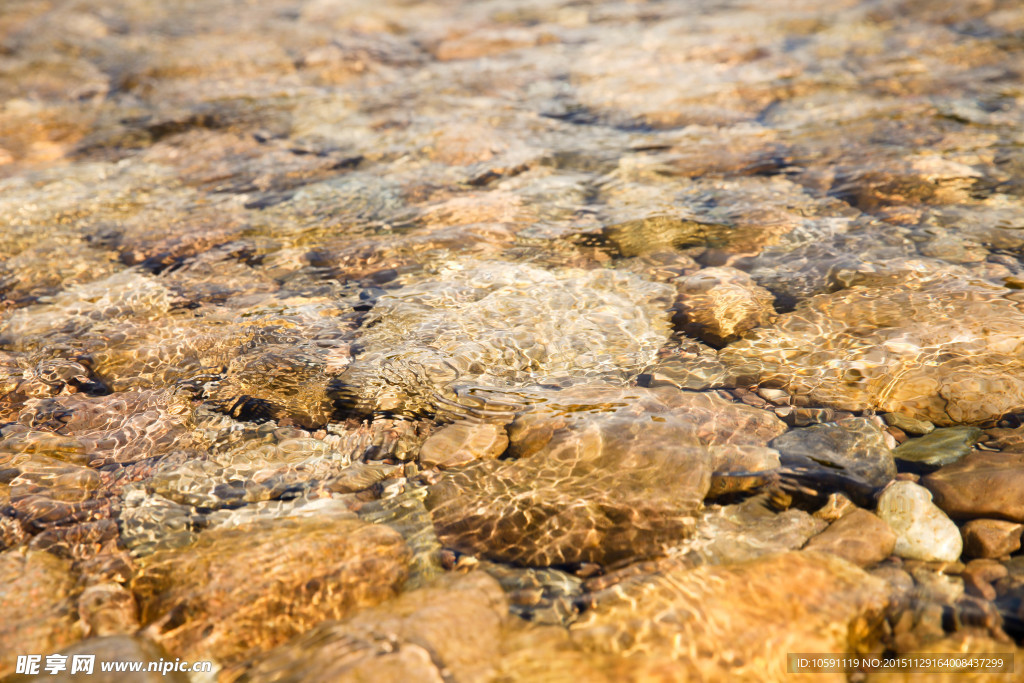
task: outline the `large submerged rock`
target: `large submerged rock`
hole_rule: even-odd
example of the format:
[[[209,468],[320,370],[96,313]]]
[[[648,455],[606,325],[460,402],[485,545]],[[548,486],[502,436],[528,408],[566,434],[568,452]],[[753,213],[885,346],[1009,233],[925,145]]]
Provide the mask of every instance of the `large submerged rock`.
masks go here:
[[[257,650],[271,648],[327,619],[337,619],[361,607],[375,604],[395,595],[407,577],[410,552],[400,535],[387,527],[324,514],[262,521],[203,532],[191,547],[158,551],[143,559],[131,587],[139,601],[142,622],[157,641],[175,655],[194,659],[213,658],[228,663]]]
[[[1017,361],[1023,351],[1019,331],[1024,322],[1021,294],[980,280],[911,274],[900,285],[859,286],[806,300],[772,327],[759,329],[723,350],[718,358],[757,377],[761,383],[783,387],[818,404],[853,411],[869,409],[901,413],[941,425],[990,421],[1008,412],[1024,408],[1024,376]]]
[[[48,553],[30,550],[9,550],[0,554],[0,654],[0,677],[14,673],[17,654],[53,653],[79,639],[82,634],[78,624],[75,606],[75,578],[70,571],[70,563]]]
[[[784,430],[786,426],[769,412],[728,402],[716,396],[662,388],[575,387],[561,392],[535,392],[535,406],[521,415],[510,427],[510,452],[516,459],[479,462],[451,472],[431,489],[426,500],[442,542],[463,550],[512,563],[541,566],[587,562],[608,563],[649,555],[692,534],[696,515],[708,490],[715,457],[711,447],[729,444],[762,450],[764,443]]]
[[[356,342],[364,350],[341,378],[356,389],[362,401],[376,409],[400,409],[405,403],[427,407],[437,402],[433,395],[455,381],[501,387],[520,387],[532,384],[577,382],[589,380],[629,380],[650,362],[669,335],[668,309],[673,295],[669,286],[645,281],[632,274],[608,270],[573,270],[551,271],[509,263],[492,263],[466,268],[454,263],[437,278],[405,287],[380,297]]]
[[[765,681],[785,679],[788,652],[840,653],[857,651],[875,639],[891,594],[885,582],[836,557],[812,552],[787,552],[727,566],[709,566],[691,569],[665,561],[658,575],[627,578],[592,595],[593,607],[572,628],[573,640],[590,651],[630,655],[655,670],[660,669],[676,679]]]

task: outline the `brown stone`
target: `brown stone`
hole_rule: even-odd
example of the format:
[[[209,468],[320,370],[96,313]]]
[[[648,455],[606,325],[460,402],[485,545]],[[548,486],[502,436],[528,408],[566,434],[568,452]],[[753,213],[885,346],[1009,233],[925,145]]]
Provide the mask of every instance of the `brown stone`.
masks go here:
[[[989,429],[985,431],[989,438],[985,443],[986,446],[1004,451],[1017,452],[1024,452],[1024,427],[1012,428],[997,428]]]
[[[746,331],[775,320],[774,297],[768,290],[756,284],[748,274],[731,267],[704,268],[677,281],[679,296],[677,304],[678,322],[686,332],[716,346],[725,344],[738,338]]]
[[[226,677],[231,681],[244,672],[247,681],[277,681],[284,675],[319,680],[440,681],[444,670],[455,680],[487,680],[508,614],[508,604],[499,584],[483,571],[466,574],[448,574],[429,586],[405,593],[395,599],[375,607],[370,607],[342,621],[325,623],[229,672]]]
[[[710,453],[690,437],[690,426],[676,419],[645,423],[624,416],[590,415],[590,419],[554,430],[550,439],[539,451],[520,459],[481,461],[453,471],[430,489],[426,501],[442,544],[500,561],[539,566],[586,562],[603,564],[657,552],[668,543],[685,538],[693,531],[696,513],[710,487]]]
[[[81,638],[73,596],[75,581],[70,572],[70,563],[45,552],[18,549],[0,553],[0,678],[14,673],[17,654],[53,653]]]
[[[508,438],[503,426],[491,423],[458,422],[447,426],[429,437],[421,447],[419,459],[421,464],[426,467],[436,467],[443,469],[464,465],[477,460],[487,460],[497,458],[508,447]]]
[[[831,553],[862,567],[870,567],[892,554],[896,539],[896,535],[885,522],[870,512],[862,509],[857,509],[835,521],[823,532],[809,541],[805,549]]]
[[[757,328],[724,349],[718,357],[739,372],[755,375],[760,383],[783,388],[792,395],[807,395],[815,404],[840,410],[859,411],[867,409],[897,413],[940,426],[988,421],[1024,407],[1024,377],[1013,361],[1024,311],[1010,290],[977,279],[930,273],[909,275],[897,284],[853,287],[803,300],[794,311],[780,315],[774,326]]]
[[[541,566],[582,562],[604,564],[657,553],[691,535],[696,514],[709,491],[712,456],[711,449],[729,447],[733,457],[752,446],[758,458],[766,454],[765,443],[785,430],[785,425],[770,412],[727,401],[717,396],[665,387],[652,388],[585,385],[558,391],[521,392],[533,401],[508,428],[510,459],[475,462],[448,474],[431,488],[425,501],[443,543],[462,551],[506,562]]]
[[[933,501],[953,519],[992,518],[1024,522],[1024,453],[1010,453],[973,452],[959,461],[921,479],[920,483],[933,492]]]
[[[83,591],[78,601],[79,615],[88,635],[103,636],[134,633],[139,628],[137,603],[133,594],[118,583],[101,583],[89,586]]]
[[[996,558],[1009,555],[1021,548],[1021,537],[1024,525],[1003,520],[985,519],[976,519],[968,522],[961,527],[961,534],[964,539],[965,556],[977,558]]]
[[[782,680],[786,678],[786,652],[851,652],[873,640],[892,591],[885,582],[836,557],[819,553],[787,552],[727,566],[706,566],[694,569],[664,565],[658,575],[631,577],[592,596],[593,608],[570,628],[575,641],[587,650],[636,657],[669,659],[676,665],[671,680],[714,680],[747,681]]]
[[[992,584],[1008,575],[1008,569],[1000,563],[990,559],[975,559],[967,564],[961,574],[966,592],[989,601],[996,599],[996,590]]]
[[[745,445],[727,444],[720,446],[712,446],[710,450],[713,458],[713,467],[715,472],[757,472],[779,468],[779,452],[771,448]]]
[[[693,540],[680,546],[690,550],[690,556],[698,557],[698,563],[727,564],[749,560],[762,556],[802,548],[809,539],[823,531],[828,526],[826,522],[802,510],[792,508],[777,513],[767,502],[768,495],[761,494],[747,499],[740,503],[711,508],[704,513],[698,522]]]
[[[140,603],[141,620],[150,635],[175,655],[194,659],[213,658],[230,663],[253,651],[271,648],[327,619],[337,619],[358,608],[378,603],[395,595],[407,577],[410,552],[400,535],[388,527],[329,515],[305,518],[287,518],[204,532],[192,547],[159,551],[140,561],[140,570],[131,587]]]
[[[830,494],[825,504],[814,513],[814,517],[825,521],[831,523],[852,512],[859,509],[851,500],[841,493]]]

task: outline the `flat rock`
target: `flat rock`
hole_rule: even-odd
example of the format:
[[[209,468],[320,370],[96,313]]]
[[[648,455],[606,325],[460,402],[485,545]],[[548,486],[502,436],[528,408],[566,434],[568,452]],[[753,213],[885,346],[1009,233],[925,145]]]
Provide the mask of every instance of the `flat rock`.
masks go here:
[[[897,538],[888,524],[869,511],[857,508],[835,521],[823,532],[809,540],[804,549],[831,553],[862,567],[871,567],[892,554]]]
[[[0,553],[0,678],[14,673],[17,654],[48,654],[57,652],[81,637],[74,597],[75,579],[70,572],[70,562],[47,553],[21,548]]]
[[[768,290],[756,284],[748,273],[729,267],[704,268],[696,273],[677,279],[676,284],[679,294],[676,304],[676,323],[688,334],[716,346],[721,346],[737,339],[746,331],[771,322],[775,319],[774,297]]]
[[[173,387],[159,390],[117,392],[103,396],[76,394],[27,401],[18,419],[40,431],[71,438],[69,442],[88,454],[87,461],[91,468],[113,463],[128,463],[188,446],[191,440],[188,425],[195,413],[189,393]]]
[[[786,425],[770,411],[728,401],[713,393],[681,391],[671,387],[642,388],[638,387],[625,388],[603,385],[581,385],[560,391],[540,390],[512,393],[521,403],[511,408],[519,411],[509,428],[510,454],[516,457],[524,457],[537,451],[551,436],[552,430],[587,421],[600,414],[656,421],[661,418],[674,418],[688,425],[686,430],[690,438],[708,447],[744,446],[764,446],[787,430]],[[727,451],[738,455],[739,448]]]
[[[772,470],[780,467],[780,454],[776,449],[751,445],[726,444],[719,446],[710,446],[713,462],[713,468],[716,473],[745,472],[756,472]]]
[[[1024,523],[1024,453],[1010,453],[976,452],[921,479],[921,484],[933,492],[935,503],[954,519],[994,518]]]
[[[727,566],[673,567],[666,562],[657,576],[629,577],[592,595],[592,608],[570,628],[575,641],[589,651],[663,659],[673,680],[783,680],[786,675],[786,659],[778,653],[807,651],[837,653],[853,651],[870,640],[889,601],[890,588],[885,583],[842,559],[820,553],[786,552]]]
[[[693,538],[680,545],[675,551],[698,564],[727,564],[745,561],[771,554],[798,549],[828,526],[826,522],[811,515],[805,511],[793,508],[780,512],[775,511],[768,505],[764,494],[750,498],[740,503],[711,508],[699,519]]]
[[[937,429],[920,437],[908,440],[893,450],[893,457],[902,461],[936,468],[953,463],[969,453],[982,435],[981,428],[970,426],[960,426]]]
[[[801,302],[794,311],[782,315],[774,326],[759,328],[722,350],[718,357],[741,372],[756,374],[761,384],[784,387],[792,395],[806,395],[813,403],[843,410],[893,412],[943,425],[983,422],[1024,407],[1024,372],[1015,371],[1021,341],[1018,332],[1024,321],[1020,293],[979,280],[940,274],[922,274],[895,285],[863,286],[816,296]]]
[[[964,550],[965,556],[975,558],[997,558],[1009,555],[1020,549],[1021,545],[1021,535],[1024,530],[1024,525],[1003,520],[987,519],[975,519],[968,522],[961,527],[961,531],[964,541]]]
[[[674,540],[685,538],[693,530],[694,518],[710,485],[711,457],[706,448],[690,437],[688,425],[677,420],[644,423],[616,416],[596,416],[582,424],[554,430],[549,441],[534,454],[520,459],[476,462],[450,474],[432,487],[425,501],[443,544],[496,560],[532,566],[544,566],[583,562],[607,563],[650,554]]]
[[[481,459],[493,459],[501,455],[508,446],[508,437],[503,426],[492,423],[473,423],[463,421],[446,426],[429,437],[420,448],[419,461],[424,466],[445,469],[462,465]]]
[[[449,675],[457,680],[485,680],[491,672],[508,614],[508,603],[498,583],[484,572],[476,571],[466,575],[450,574],[423,588],[408,592],[376,607],[369,607],[346,619],[324,623],[268,652],[256,654],[251,660],[226,673],[226,680],[236,680],[243,672],[245,681],[318,680],[440,681]]]
[[[438,279],[415,283],[379,297],[357,340],[363,349],[341,378],[355,393],[351,405],[408,412],[437,404],[437,393],[456,381],[495,387],[522,387],[540,383],[560,384],[608,378],[618,382],[631,379],[654,360],[654,355],[668,338],[670,327],[667,312],[672,293],[668,285],[646,281],[630,273],[602,269],[549,271],[525,265],[495,262],[483,266],[464,268],[455,265]]]
[[[712,354],[707,353],[685,359],[670,358],[648,366],[638,378],[638,383],[645,387],[673,386],[680,389],[697,391],[735,386],[737,378],[735,374]]]
[[[443,543],[496,560],[534,566],[583,562],[608,563],[658,552],[660,548],[686,538],[693,529],[694,517],[709,489],[713,456],[710,447],[734,446],[734,455],[749,446],[761,456],[764,444],[786,428],[771,412],[729,402],[712,395],[680,391],[669,387],[653,389],[582,386],[559,391],[515,392],[511,397],[523,401],[522,412],[509,427],[509,455],[516,459],[476,462],[449,474],[430,489],[426,502]]]
[[[987,447],[995,448],[999,450],[1011,452],[1024,452],[1024,427],[1018,427],[1016,428],[993,428],[984,430],[989,439],[985,443]]]
[[[909,481],[897,481],[887,488],[879,498],[877,515],[895,532],[897,538],[893,552],[901,557],[920,560],[954,562],[958,560],[963,548],[963,542],[958,529],[944,512],[932,502],[932,495],[928,489]]]
[[[920,420],[898,413],[886,413],[883,418],[887,424],[898,428],[908,434],[917,435],[923,435],[928,434],[934,430],[935,426],[928,421]]]
[[[897,474],[892,454],[886,442],[884,432],[867,418],[855,418],[836,423],[829,423],[794,429],[774,439],[770,445],[781,453],[783,463],[811,460],[830,468],[837,468],[860,478],[874,486],[883,486]]]
[[[175,656],[193,659],[213,658],[229,664],[254,651],[275,646],[325,620],[339,618],[358,608],[375,604],[395,595],[407,577],[410,552],[400,535],[387,527],[324,514],[314,516],[266,520],[238,526],[204,531],[193,546],[158,551],[143,559],[131,587],[139,601],[141,619],[149,634]],[[174,616],[188,614],[184,622]]]

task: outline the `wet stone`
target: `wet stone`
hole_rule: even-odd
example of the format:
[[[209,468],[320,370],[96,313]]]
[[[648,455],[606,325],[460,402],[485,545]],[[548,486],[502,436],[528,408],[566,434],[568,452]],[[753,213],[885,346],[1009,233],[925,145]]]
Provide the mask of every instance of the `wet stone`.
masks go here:
[[[871,567],[892,554],[897,540],[896,536],[886,523],[870,512],[858,508],[832,523],[827,530],[812,538],[805,546],[805,550],[814,550],[834,554],[862,567]]]
[[[708,447],[734,445],[737,453],[747,446],[763,451],[763,444],[785,428],[771,413],[704,394],[683,392],[670,388],[642,389],[584,386],[558,392],[544,391],[522,394],[534,403],[509,426],[509,454],[514,459],[478,462],[449,473],[431,488],[426,500],[442,542],[464,552],[478,553],[489,559],[533,566],[544,566],[583,562],[608,563],[655,553],[667,544],[680,541],[692,532],[695,515],[709,489],[713,456]]]
[[[925,435],[907,441],[893,450],[893,457],[906,464],[910,463],[932,468],[938,468],[955,462],[969,453],[982,434],[981,428],[966,426],[936,429]]]
[[[773,327],[761,328],[724,349],[718,357],[741,372],[755,373],[762,384],[781,386],[791,394],[806,395],[817,404],[848,411],[871,409],[902,414],[941,425],[993,420],[1024,405],[1024,378],[1013,371],[1017,342],[1016,331],[1024,319],[1016,293],[982,281],[939,274],[922,276],[896,286],[857,287],[804,300],[793,312],[782,315]]]
[[[265,653],[258,653],[247,662],[226,672],[226,680],[275,681],[297,681],[311,677],[336,679],[397,681],[406,680],[444,681],[442,673],[463,680],[485,680],[493,669],[493,660],[508,614],[508,602],[496,581],[483,572],[476,571],[466,575],[447,575],[432,584],[404,594],[377,607],[370,607],[347,619],[322,623],[304,634]]]
[[[985,434],[988,438],[985,442],[986,446],[992,448],[1003,451],[1012,452],[1024,452],[1024,429],[1019,428],[994,428],[985,430]]]
[[[550,441],[538,453],[515,460],[477,462],[449,475],[432,487],[426,501],[443,544],[496,560],[532,566],[562,565],[579,562],[608,563],[652,553],[673,540],[687,537],[710,483],[710,453],[698,443],[688,439],[688,429],[674,421],[639,423],[634,420],[600,416],[569,429],[555,430]]]
[[[578,617],[580,606],[579,599],[583,591],[583,579],[576,575],[552,568],[521,568],[497,563],[481,562],[478,567],[499,582],[508,599],[510,612],[534,624],[568,625]]]
[[[953,464],[945,467],[921,479],[921,484],[932,492],[936,503],[954,519],[994,518],[1024,523],[1024,454],[1006,453],[973,452]]]
[[[508,444],[508,439],[504,427],[490,423],[481,423],[459,422],[442,428],[426,440],[420,450],[419,461],[424,466],[445,469],[462,465],[481,459],[494,459],[503,453]]]
[[[131,589],[139,600],[141,621],[153,638],[176,656],[194,659],[214,658],[223,662],[234,662],[253,651],[273,647],[325,620],[335,619],[363,606],[371,605],[395,595],[407,576],[408,548],[396,531],[350,519],[322,515],[303,518],[287,518],[201,532],[193,546],[159,551],[142,559]]]
[[[75,395],[28,401],[19,415],[19,422],[39,430],[73,438],[88,455],[88,465],[94,468],[113,463],[122,464],[132,462],[187,446],[192,441],[188,428],[194,409],[190,393],[177,388],[134,392],[120,392],[102,396]]]
[[[710,354],[703,354],[695,358],[684,360],[668,359],[647,367],[638,378],[638,384],[647,387],[672,386],[686,390],[703,390],[733,387],[736,383],[736,377],[727,367]]]
[[[996,599],[997,593],[992,584],[1008,575],[1008,569],[998,562],[990,559],[974,559],[969,562],[961,574],[965,584],[965,588],[968,593],[990,601]]]
[[[602,231],[602,237],[617,250],[618,254],[624,257],[633,257],[667,249],[706,245],[710,236],[728,230],[727,226],[707,223],[666,215],[651,215],[610,225]]]
[[[746,331],[771,322],[775,319],[774,298],[770,292],[756,284],[748,274],[733,268],[719,267],[704,269],[675,281],[679,294],[676,305],[678,324],[685,332],[710,344],[721,346],[739,338]]]
[[[856,505],[848,498],[844,495],[840,493],[830,494],[824,505],[813,513],[815,517],[831,523],[858,509]]]
[[[139,627],[138,616],[138,608],[134,595],[119,583],[107,582],[92,584],[84,589],[78,600],[78,612],[87,635],[100,637],[113,635],[134,633]]]
[[[0,554],[0,649],[0,677],[14,673],[16,654],[56,652],[81,638],[74,601],[75,579],[70,570],[70,563],[48,553],[23,549],[13,549]]]
[[[890,425],[900,429],[908,434],[922,436],[930,433],[935,429],[934,425],[929,422],[915,419],[899,413],[885,413],[884,418],[885,422]]]
[[[897,481],[888,487],[878,499],[877,515],[897,534],[894,553],[902,557],[921,560],[954,562],[958,560],[964,547],[960,532],[943,511],[932,502],[932,495],[928,489],[908,481]]]
[[[267,344],[260,347],[258,351],[231,360],[225,378],[208,394],[212,404],[219,406],[234,416],[261,419],[273,419],[280,424],[292,424],[307,428],[315,428],[325,426],[333,414],[333,402],[326,391],[330,375],[326,370],[327,362],[326,353],[314,353],[288,345]]]
[[[756,472],[772,470],[780,467],[780,455],[778,451],[772,448],[743,445],[724,445],[710,447],[713,460],[713,470],[717,473],[746,472]]]
[[[794,509],[778,512],[769,507],[765,495],[759,495],[737,504],[711,507],[700,518],[692,538],[678,544],[674,551],[695,564],[726,564],[745,561],[771,554],[798,549],[826,528],[827,523],[802,510]]]
[[[629,274],[606,270],[549,272],[528,266],[492,262],[485,267],[448,270],[444,278],[408,286],[378,299],[358,341],[364,350],[342,376],[344,382],[357,387],[355,406],[368,402],[379,410],[410,412],[436,404],[438,391],[458,380],[486,386],[508,387],[608,378],[621,382],[632,378],[651,362],[668,335],[667,302],[671,290],[665,285],[647,282]]]
[[[1008,556],[1021,548],[1021,534],[1024,529],[1024,525],[1002,520],[984,519],[976,519],[968,522],[961,527],[961,533],[964,539],[964,546],[965,556],[977,558],[998,558]]]
[[[571,629],[574,640],[587,650],[634,656],[641,653],[669,661],[673,678],[696,677],[711,679],[726,676],[731,680],[784,679],[786,664],[777,657],[779,651],[851,652],[872,642],[891,593],[885,582],[836,557],[822,554],[789,552],[767,556],[732,565],[702,567],[690,570],[666,565],[659,576],[628,578],[591,596],[593,607]],[[769,644],[763,639],[766,627],[778,637]]]
[[[870,420],[863,418],[856,418],[840,422],[816,425],[792,430],[771,441],[771,446],[780,452],[783,464],[798,464],[810,461],[826,467],[839,469],[874,486],[883,486],[895,476],[896,469],[892,453],[886,443],[884,433]]]

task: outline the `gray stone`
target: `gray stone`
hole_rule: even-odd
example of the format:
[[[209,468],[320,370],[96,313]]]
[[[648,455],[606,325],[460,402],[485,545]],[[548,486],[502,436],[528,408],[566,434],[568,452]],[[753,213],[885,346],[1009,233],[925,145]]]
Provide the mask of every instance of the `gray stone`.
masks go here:
[[[898,460],[936,468],[954,463],[969,453],[982,435],[982,430],[973,426],[959,426],[938,429],[918,438],[908,440],[893,450],[893,455]]]
[[[839,468],[876,486],[883,486],[895,476],[896,470],[891,451],[886,444],[884,432],[867,418],[855,418],[835,423],[829,423],[791,430],[772,441],[769,445],[779,451],[784,465],[790,460],[811,460],[831,468]]]
[[[935,428],[934,424],[925,420],[921,420],[898,413],[886,413],[883,418],[888,425],[896,427],[909,434],[916,435],[924,435],[932,432]]]

